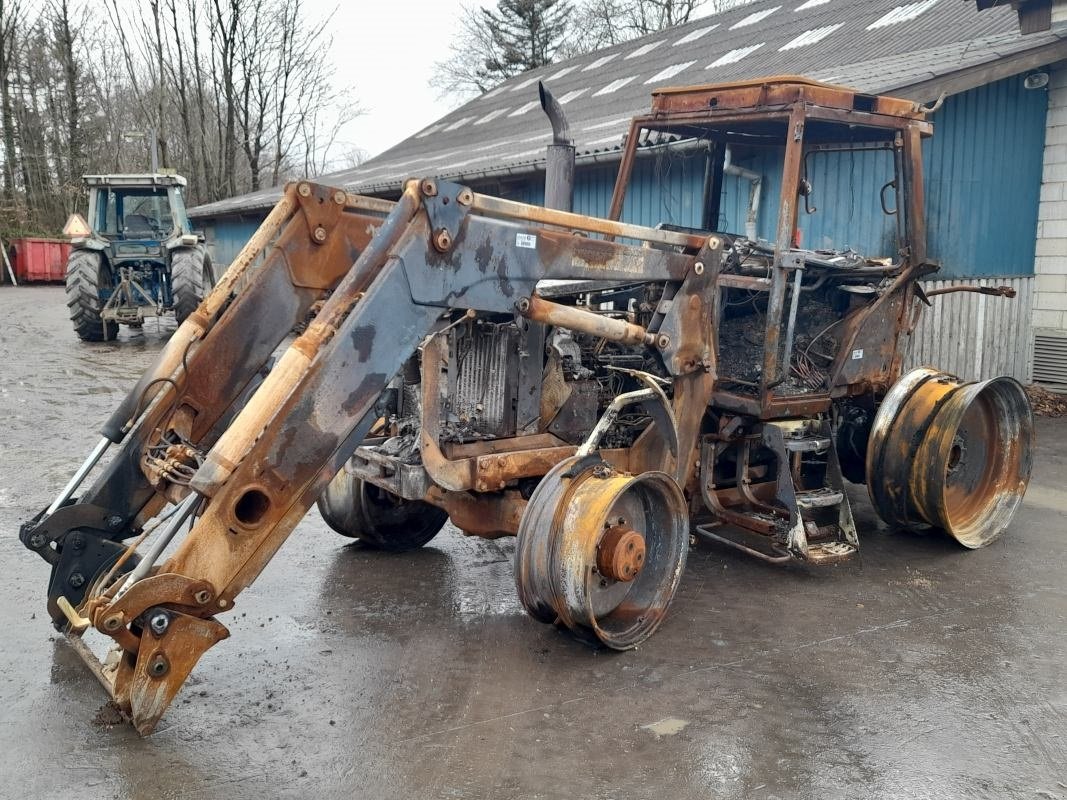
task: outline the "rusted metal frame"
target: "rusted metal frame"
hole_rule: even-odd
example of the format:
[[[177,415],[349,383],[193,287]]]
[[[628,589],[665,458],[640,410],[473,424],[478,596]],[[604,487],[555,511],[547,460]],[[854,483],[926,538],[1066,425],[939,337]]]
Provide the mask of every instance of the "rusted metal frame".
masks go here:
[[[519,301],[518,310],[521,315],[540,324],[560,327],[617,342],[633,345],[656,345],[657,335],[648,332],[644,327],[623,320],[584,310],[574,306],[569,306],[545,300],[535,294],[528,299],[524,298]]]
[[[366,229],[378,218],[350,215],[341,216],[336,234],[324,246],[312,242],[298,211],[284,227],[264,261],[238,289],[236,275],[229,283],[237,296],[224,298],[225,306],[213,292],[200,308],[213,319],[210,327],[189,342],[188,351],[177,355],[177,366],[133,428],[133,433],[85,496],[87,502],[105,504],[126,522],[119,533],[123,534],[135,513],[140,524],[162,507],[164,501],[146,479],[141,462],[143,449],[149,442],[158,439],[177,408],[188,409],[192,422],[185,438],[205,449],[213,443],[218,423],[236,412],[234,405],[294,325],[302,321],[319,295],[319,289],[295,289],[289,264],[300,262],[306,282],[314,274],[319,286],[330,286],[348,269],[357,254],[369,242],[372,233]],[[311,195],[330,196],[331,190],[313,185]],[[250,265],[259,253],[247,251],[243,263]],[[136,402],[138,389],[127,396]],[[266,243],[260,231],[254,238]],[[264,307],[273,310],[264,316]]]
[[[696,525],[694,529],[698,535],[717,543],[723,544],[764,561],[775,564],[782,564],[793,560],[793,556],[789,552],[776,555],[769,554],[748,546],[736,540],[715,533],[710,525]]]
[[[700,466],[700,491],[706,507],[719,521],[749,530],[767,537],[773,536],[777,530],[775,521],[762,519],[753,515],[733,510],[722,503],[719,496],[720,490],[714,485],[714,465],[718,455],[718,444],[706,439],[701,445],[699,462]]]
[[[568,230],[601,234],[607,236],[616,236],[647,242],[696,250],[702,246],[704,240],[701,236],[657,229],[624,223],[611,219],[605,219],[531,205],[475,193],[471,205],[472,210],[487,217],[518,221],[525,225],[535,224],[549,225]]]
[[[653,113],[669,113],[673,110],[706,109],[750,109],[754,111],[770,106],[799,103],[863,113],[876,114],[892,118],[923,119],[925,112],[915,101],[886,96],[863,93],[847,87],[813,81],[799,76],[779,76],[771,78],[694,87],[669,87],[653,91]],[[868,108],[860,108],[857,101],[861,98]]]
[[[953,293],[970,292],[992,296],[1000,296],[1013,299],[1016,295],[1016,290],[1009,286],[1000,286],[996,287],[990,286],[954,285],[934,290],[924,291],[927,298]]]
[[[642,123],[640,117],[631,121],[623,154],[620,163],[607,216],[608,220],[616,221],[620,220],[629,183],[631,179]]]
[[[178,328],[170,338],[152,367],[145,372],[133,389],[114,411],[102,431],[103,435],[118,444],[136,421],[138,404],[146,406],[167,387],[163,380],[171,378],[191,352],[191,345],[205,335],[238,287],[241,279],[257,258],[290,219],[297,206],[295,184],[288,184],[280,199],[213,288],[196,309]]]
[[[773,387],[782,381],[779,340],[788,278],[785,268],[785,258],[790,250],[797,220],[797,202],[804,145],[804,130],[806,109],[798,103],[790,113],[779,205],[779,217],[777,225],[771,289],[769,293],[761,386],[761,392],[764,405],[771,400]],[[788,353],[784,358],[788,362]]]
[[[284,365],[285,356],[272,373],[283,376],[273,387],[268,379],[228,430],[235,447],[222,437],[204,464],[209,469],[195,487],[213,499],[162,570],[207,581],[216,600],[202,614],[229,608],[235,595],[254,580],[332,477],[361,442],[374,421],[373,405],[386,383],[436,321],[441,309],[411,304],[407,278],[400,264],[380,249],[366,262],[370,247],[323,307],[321,326],[336,325],[334,335],[324,336],[318,319],[286,352],[297,353],[296,364]],[[150,704],[147,694],[134,692],[131,696],[131,712],[144,728],[152,725],[162,709]],[[116,689],[120,694],[125,683],[135,682],[145,671],[143,647],[134,666],[120,667]],[[353,291],[365,271],[377,272],[362,301],[345,317],[342,309],[353,307]],[[429,240],[424,218],[407,235]],[[259,399],[265,396],[273,413],[263,417]],[[158,680],[170,692],[176,688],[166,675]],[[379,236],[389,240],[388,221]],[[238,457],[231,470],[226,465],[234,456]],[[302,360],[309,350],[317,357]]]
[[[654,423],[644,430],[632,446],[632,467],[635,471],[661,470],[670,474],[684,488],[697,479],[699,471],[699,437],[705,414],[711,400],[717,375],[719,303],[720,291],[717,284],[722,262],[722,240],[715,236],[707,237],[692,263],[659,327],[664,362],[672,376],[673,397],[671,406],[677,427],[677,453],[672,453],[667,439]]]
[[[226,431],[213,446],[190,485],[197,492],[211,498],[227,480],[235,467],[244,460],[277,412],[278,401],[291,395],[306,378],[320,352],[332,347],[340,326],[366,291],[381,279],[387,264],[395,272],[399,265],[390,253],[403,237],[414,238],[416,234],[411,228],[412,219],[419,207],[419,199],[414,184],[410,181],[394,210],[368,244],[305,331],[279,359],[260,388]]]
[[[445,510],[451,522],[465,534],[485,538],[496,538],[516,535],[527,502],[517,490],[488,494],[473,494],[466,492],[446,491],[436,486],[430,486],[425,501]]]
[[[905,223],[911,264],[923,264],[927,259],[925,204],[921,139],[922,132],[918,124],[910,124],[905,131],[903,139],[903,168],[904,194],[907,199]]]
[[[721,210],[722,196],[725,168],[726,147],[724,143],[717,143],[713,145],[709,144],[706,155],[705,176],[701,216],[702,225],[705,230],[712,231],[717,231]]]
[[[746,436],[736,445],[739,452],[739,457],[736,464],[736,480],[738,490],[745,501],[755,508],[767,513],[788,518],[788,510],[763,501],[752,491],[751,468],[750,464],[751,446],[754,437]]]

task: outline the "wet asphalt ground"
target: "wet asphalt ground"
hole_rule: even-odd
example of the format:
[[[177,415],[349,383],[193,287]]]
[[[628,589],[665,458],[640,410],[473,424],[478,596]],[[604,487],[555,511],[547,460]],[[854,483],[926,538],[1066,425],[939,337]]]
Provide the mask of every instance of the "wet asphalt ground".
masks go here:
[[[224,621],[233,635],[206,655],[153,736],[142,740],[128,727],[93,724],[105,694],[49,624],[43,607],[48,567],[17,542],[18,523],[48,504],[97,439],[96,429],[162,345],[173,322],[94,347],[75,341],[60,288],[0,288],[0,677],[0,798],[656,798],[1067,798],[1067,585],[1065,558],[1067,420],[1041,420],[1032,489],[1007,535],[986,549],[969,553],[940,535],[889,531],[876,521],[862,488],[851,494],[862,537],[861,559],[823,570],[773,567],[709,544],[695,544],[668,620],[648,643],[628,654],[596,651],[522,615],[510,576],[513,542],[467,539],[448,528],[420,552],[392,557],[349,546],[311,513]]]

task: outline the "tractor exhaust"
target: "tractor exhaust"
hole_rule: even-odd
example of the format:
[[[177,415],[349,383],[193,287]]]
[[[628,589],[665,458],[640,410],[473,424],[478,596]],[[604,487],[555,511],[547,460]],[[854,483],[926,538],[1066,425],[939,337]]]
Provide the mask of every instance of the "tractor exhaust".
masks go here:
[[[568,212],[572,211],[575,167],[575,146],[570,134],[569,124],[561,105],[543,83],[539,81],[538,89],[541,106],[551,123],[553,134],[553,142],[547,146],[544,207]]]

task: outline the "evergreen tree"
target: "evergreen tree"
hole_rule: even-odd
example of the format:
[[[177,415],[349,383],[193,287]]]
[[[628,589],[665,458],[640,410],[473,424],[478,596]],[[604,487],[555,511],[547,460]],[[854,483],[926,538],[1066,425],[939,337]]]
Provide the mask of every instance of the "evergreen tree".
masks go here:
[[[500,0],[496,9],[481,9],[483,25],[491,37],[492,49],[478,70],[487,83],[496,83],[526,71],[550,64],[566,38],[572,7],[566,0]]]

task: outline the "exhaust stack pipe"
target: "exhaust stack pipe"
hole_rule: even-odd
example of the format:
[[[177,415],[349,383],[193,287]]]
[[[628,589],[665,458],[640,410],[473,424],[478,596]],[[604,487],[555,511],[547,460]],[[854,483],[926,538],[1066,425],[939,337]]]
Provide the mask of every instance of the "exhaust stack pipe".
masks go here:
[[[572,211],[575,164],[575,146],[570,134],[569,125],[561,105],[543,83],[538,81],[538,89],[541,106],[551,123],[553,134],[553,141],[547,148],[547,154],[545,184],[545,207],[568,212]]]

